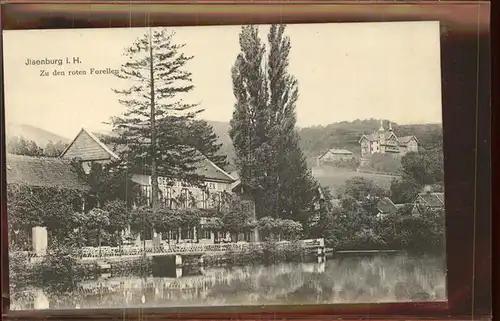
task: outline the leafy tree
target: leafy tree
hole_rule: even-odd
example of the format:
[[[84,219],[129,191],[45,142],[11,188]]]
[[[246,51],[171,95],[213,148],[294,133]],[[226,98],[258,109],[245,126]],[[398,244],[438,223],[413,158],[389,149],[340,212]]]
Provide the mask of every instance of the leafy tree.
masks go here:
[[[234,145],[237,158],[236,163],[244,189],[250,191],[256,201],[256,209],[257,217],[271,216],[306,221],[308,217],[307,213],[312,209],[316,185],[307,167],[306,161],[298,145],[298,136],[295,130],[296,119],[295,106],[298,96],[297,80],[287,72],[289,61],[289,53],[291,48],[290,39],[284,35],[285,25],[272,25],[268,35],[269,50],[266,62],[267,66],[263,67],[266,50],[258,34],[258,26],[243,26],[240,35],[240,52],[232,69],[233,89],[236,101],[231,122],[230,135]]]
[[[366,179],[362,177],[353,177],[345,182],[345,184],[341,192],[341,196],[350,196],[357,200],[361,201],[365,199],[376,197],[381,197],[385,196],[386,192],[382,188],[378,186],[371,180]]]
[[[198,163],[202,158],[200,152],[189,146],[179,134],[186,125],[190,121],[201,111],[195,104],[188,104],[183,101],[182,96],[193,89],[191,74],[185,69],[186,65],[193,57],[180,52],[185,45],[174,44],[174,33],[164,29],[150,31],[138,39],[124,51],[128,59],[116,76],[134,84],[126,89],[114,89],[122,98],[118,101],[127,108],[122,116],[112,118],[113,129],[119,135],[117,142],[127,146],[126,150],[121,153],[123,158],[127,160],[130,170],[147,168],[151,175],[152,199],[151,204],[154,212],[158,207],[159,188],[158,183],[158,176],[178,179],[195,183],[200,183],[200,177],[194,172]]]
[[[272,217],[262,217],[258,222],[259,229],[266,235],[272,238],[277,238],[278,240],[287,239],[293,239],[299,236],[303,232],[302,224],[298,222],[288,219],[276,219]]]
[[[15,137],[10,137],[7,143],[7,152],[12,154],[30,156],[43,156],[43,149],[38,146],[35,141],[25,139],[24,137],[20,137],[14,136]]]
[[[390,192],[390,198],[394,203],[399,204],[409,203],[413,201],[415,197],[421,190],[421,186],[417,182],[410,178],[406,177],[401,179],[394,179],[391,181]]]
[[[434,184],[438,182],[443,182],[444,176],[442,150],[440,151],[435,150],[433,151],[425,151],[417,153],[411,152],[402,157],[402,168],[403,176],[411,179],[421,186],[429,184]]]
[[[401,169],[401,159],[397,158],[390,154],[377,153],[370,156],[370,161],[370,165],[369,163],[371,169],[377,171],[391,173],[399,173]]]
[[[113,236],[113,243],[121,245],[121,232],[125,230],[129,225],[130,218],[129,217],[129,212],[125,202],[118,199],[117,199],[104,203],[103,210],[108,213],[109,224],[105,225],[104,229],[109,235]]]
[[[253,213],[240,199],[235,196],[232,198],[224,209],[224,214],[221,219],[224,227],[222,228],[226,231],[236,236],[236,241],[238,241],[238,234],[241,233],[248,232],[256,226],[256,224]]]
[[[99,255],[101,255],[101,244],[102,234],[105,229],[109,228],[110,224],[109,212],[100,208],[94,208],[87,213],[86,214],[86,226],[89,231],[95,231],[97,240],[97,245],[99,248]]]
[[[89,208],[97,206],[101,206],[108,202],[115,201],[122,201],[129,209],[133,204],[135,200],[137,204],[142,202],[137,197],[140,190],[139,185],[132,181],[131,170],[130,172],[122,161],[117,161],[104,165],[97,163],[93,163],[88,175],[81,173],[90,186],[91,188],[89,195],[88,204]]]
[[[46,146],[43,152],[44,156],[51,157],[59,157],[65,149],[67,146],[67,144],[65,144],[61,141],[54,143],[51,141],[49,141]]]

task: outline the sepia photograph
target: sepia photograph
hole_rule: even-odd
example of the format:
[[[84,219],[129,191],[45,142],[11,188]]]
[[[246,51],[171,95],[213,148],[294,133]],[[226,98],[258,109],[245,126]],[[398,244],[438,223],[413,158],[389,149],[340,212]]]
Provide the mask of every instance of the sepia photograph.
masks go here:
[[[441,78],[440,23],[436,21],[400,22],[84,29],[30,30],[3,30],[6,153],[7,211],[9,250],[10,310],[334,304],[345,303],[433,302],[447,301],[445,207]]]

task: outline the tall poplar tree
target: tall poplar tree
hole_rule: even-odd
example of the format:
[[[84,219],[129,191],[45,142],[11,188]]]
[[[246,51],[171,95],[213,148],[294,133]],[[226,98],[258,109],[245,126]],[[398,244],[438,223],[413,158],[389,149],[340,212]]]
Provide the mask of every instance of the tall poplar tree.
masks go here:
[[[240,52],[232,69],[233,89],[236,101],[230,132],[236,152],[237,159],[236,164],[240,172],[243,187],[255,197],[257,217],[269,216],[292,219],[305,222],[310,211],[313,207],[317,189],[317,185],[308,168],[303,154],[298,145],[298,135],[295,129],[296,121],[295,107],[298,96],[298,81],[288,73],[289,55],[291,48],[290,39],[284,35],[285,25],[272,25],[268,35],[268,53],[266,57],[266,46],[262,43],[256,26],[243,26],[240,35]]]
[[[123,64],[117,76],[127,81],[128,89],[113,89],[121,97],[120,102],[127,110],[119,117],[112,117],[113,131],[119,135],[115,142],[128,147],[121,152],[121,156],[127,160],[130,169],[141,172],[146,171],[151,174],[152,200],[152,209],[157,210],[159,193],[158,176],[194,183],[200,183],[202,178],[195,173],[196,165],[203,157],[201,153],[188,144],[181,133],[201,110],[196,104],[188,104],[183,101],[182,96],[193,89],[191,73],[186,70],[186,65],[193,57],[187,56],[182,52],[183,44],[177,44],[173,42],[174,32],[165,29],[151,30],[135,41],[130,47],[126,48],[124,54],[129,60]]]

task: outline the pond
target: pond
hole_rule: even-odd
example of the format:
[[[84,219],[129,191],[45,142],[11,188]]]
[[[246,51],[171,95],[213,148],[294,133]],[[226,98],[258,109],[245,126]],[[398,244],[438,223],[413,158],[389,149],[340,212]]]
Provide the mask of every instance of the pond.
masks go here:
[[[11,310],[38,309],[108,308],[224,305],[304,304],[361,303],[418,301],[446,301],[446,265],[444,257],[427,256],[413,257],[402,254],[391,255],[328,257],[324,263],[288,263],[265,266],[193,268],[176,271],[176,275],[164,278],[152,277],[104,277],[98,280],[82,282],[73,293],[59,293],[42,289],[29,289],[22,293],[11,293]]]

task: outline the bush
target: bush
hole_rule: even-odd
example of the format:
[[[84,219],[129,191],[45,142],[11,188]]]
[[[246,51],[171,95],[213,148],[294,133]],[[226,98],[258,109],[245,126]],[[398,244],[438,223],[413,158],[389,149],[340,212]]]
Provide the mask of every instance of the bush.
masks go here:
[[[111,263],[111,272],[112,276],[129,276],[131,275],[142,276],[150,274],[152,271],[152,259],[149,257],[142,257],[137,259],[122,261],[115,262]]]
[[[390,154],[385,154],[377,153],[370,156],[369,164],[367,165],[367,169],[379,172],[394,173],[399,173],[401,169],[401,159],[397,156]]]
[[[15,293],[19,292],[33,284],[36,280],[36,266],[33,264],[29,264],[29,259],[27,254],[21,253],[17,253],[9,255],[9,279],[10,283],[11,293]]]
[[[343,211],[326,217],[323,225],[323,234],[325,238],[325,245],[335,251],[346,250],[404,250],[419,253],[444,253],[445,237],[444,211],[429,211],[417,216],[405,212],[408,208],[403,208],[402,210],[382,218],[371,215],[362,210],[355,213],[350,213]]]

